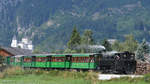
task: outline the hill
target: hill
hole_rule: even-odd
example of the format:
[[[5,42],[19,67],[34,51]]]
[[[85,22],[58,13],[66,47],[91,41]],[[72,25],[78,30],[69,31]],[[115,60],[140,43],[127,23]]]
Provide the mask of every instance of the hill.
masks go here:
[[[69,38],[73,27],[76,26],[81,33],[86,29],[90,29],[93,31],[95,40],[98,42],[102,39],[107,38],[112,38],[116,39],[123,40],[124,35],[129,34],[133,34],[138,41],[140,41],[144,38],[145,38],[149,41],[150,41],[149,36],[150,38],[150,16],[149,18],[150,12],[150,7],[149,5],[150,1],[148,0],[114,0],[116,1],[108,0],[54,0],[1,0],[0,3],[0,38],[0,45],[1,45],[9,46],[12,38],[14,34],[18,35],[18,39],[25,35],[30,36],[33,41],[33,42],[36,46],[37,49],[48,51],[52,49],[62,49],[66,47],[65,45]]]

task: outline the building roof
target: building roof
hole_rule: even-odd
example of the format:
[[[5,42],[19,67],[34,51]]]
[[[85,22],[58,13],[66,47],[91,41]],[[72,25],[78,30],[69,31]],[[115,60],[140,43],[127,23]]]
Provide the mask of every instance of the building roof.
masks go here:
[[[6,47],[0,46],[0,48],[8,52],[9,53],[13,54],[14,55],[27,55],[32,54],[32,51],[30,50],[18,48],[10,47]]]

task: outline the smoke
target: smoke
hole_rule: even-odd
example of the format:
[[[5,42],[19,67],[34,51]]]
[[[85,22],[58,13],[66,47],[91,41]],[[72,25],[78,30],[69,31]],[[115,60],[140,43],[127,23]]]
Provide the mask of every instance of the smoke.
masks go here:
[[[101,51],[104,51],[105,49],[105,47],[101,45],[80,45],[78,46],[74,49],[79,49],[77,50],[82,49],[83,49],[87,52],[85,53],[97,53]]]

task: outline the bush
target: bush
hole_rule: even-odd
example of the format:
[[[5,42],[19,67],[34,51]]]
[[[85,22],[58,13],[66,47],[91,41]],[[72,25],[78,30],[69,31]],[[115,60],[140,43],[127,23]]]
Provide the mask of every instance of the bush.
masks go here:
[[[4,78],[5,76],[5,74],[1,72],[0,74],[0,78]]]
[[[47,75],[53,77],[60,77],[62,78],[63,76],[64,80],[66,78],[81,79],[84,79],[95,83],[97,81],[98,77],[98,73],[92,71],[84,72],[81,71],[79,72],[75,70],[67,71],[53,70],[49,71],[37,69],[25,69],[25,70],[20,67],[11,67],[4,70],[4,71],[0,73],[0,78],[9,77],[20,75],[26,75],[30,74],[37,75]]]
[[[5,69],[3,72],[4,74],[8,76],[15,75],[24,75],[24,71],[25,72],[22,68],[18,67],[12,67]]]

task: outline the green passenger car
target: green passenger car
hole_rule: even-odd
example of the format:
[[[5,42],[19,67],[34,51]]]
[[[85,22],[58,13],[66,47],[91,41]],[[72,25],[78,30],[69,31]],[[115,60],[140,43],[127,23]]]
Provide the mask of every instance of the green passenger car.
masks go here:
[[[49,68],[68,69],[95,69],[97,68],[98,60],[99,58],[100,60],[100,54],[46,54],[48,55],[43,54],[37,54],[39,55],[34,55],[22,56],[18,56],[10,57],[6,58],[11,60],[7,60],[7,63],[13,66],[20,66],[26,68],[26,67],[29,68],[46,68],[51,69]]]

